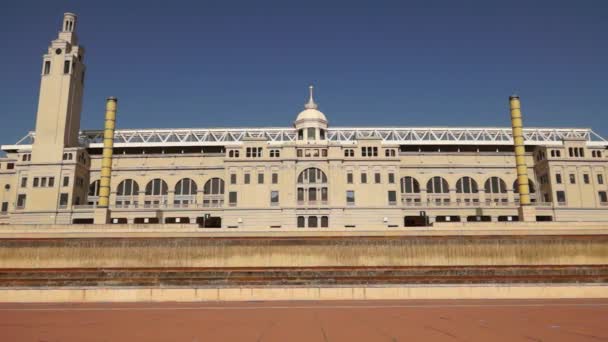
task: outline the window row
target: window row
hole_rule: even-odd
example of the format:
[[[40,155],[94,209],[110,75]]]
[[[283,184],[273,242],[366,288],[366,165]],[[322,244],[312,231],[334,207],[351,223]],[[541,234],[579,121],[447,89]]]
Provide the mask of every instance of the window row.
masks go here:
[[[296,153],[298,158],[305,157],[327,157],[328,153],[327,149],[309,148],[305,149],[297,149]]]
[[[310,128],[303,129],[299,129],[298,132],[298,140],[304,140],[304,135],[306,132],[306,139],[309,140],[317,140],[317,129],[313,127],[308,127]],[[326,138],[326,131],[323,129],[319,129],[318,132],[318,140],[325,140]]]
[[[382,174],[379,172],[375,172],[374,171],[373,176],[374,183],[378,184],[382,183]],[[353,173],[354,172],[348,171],[346,176],[346,180],[347,184],[354,184],[354,177]],[[368,182],[368,176],[367,172],[361,172],[360,175],[360,183],[363,184],[367,184]],[[387,180],[389,184],[394,184],[395,182],[395,174],[391,172],[390,171],[387,175]]]
[[[506,194],[508,189],[505,181],[498,177],[489,177],[484,184],[484,189],[485,193],[500,194]],[[473,178],[465,176],[459,179],[456,183],[456,193],[472,194],[480,192],[477,182]],[[436,176],[427,181],[426,187],[427,193],[449,193],[449,187],[448,182],[442,177]],[[413,177],[408,176],[401,178],[400,182],[401,186],[401,192],[406,194],[411,193],[420,193],[421,188],[419,182]],[[513,184],[513,190],[515,194],[519,192],[517,179]],[[531,180],[530,183],[530,193],[536,192],[534,184]]]
[[[568,149],[570,158],[571,157],[583,157],[585,156],[584,152],[584,148],[575,148],[571,147],[569,148]]]
[[[585,172],[582,176],[584,185],[585,184],[589,184],[591,183],[591,179],[590,174],[586,173]],[[577,180],[576,174],[574,173],[570,173],[568,178],[570,184],[576,184]],[[600,185],[604,184],[604,179],[603,174],[596,174],[597,184],[601,184]],[[555,177],[556,184],[562,184],[563,182],[561,173],[557,173],[556,172]],[[545,174],[543,177],[547,177]],[[542,183],[545,184],[547,183]]]
[[[177,196],[193,196],[197,194],[198,188],[196,182],[189,178],[184,178],[177,182],[174,188],[174,194]],[[146,185],[144,194],[147,196],[163,196],[168,194],[168,184],[163,180],[158,178],[150,181]],[[117,188],[116,193],[117,196],[138,196],[140,192],[139,184],[135,180],[127,179],[120,182]],[[218,195],[224,193],[224,181],[219,178],[210,178],[204,185],[203,190],[203,194],[208,195]],[[97,180],[89,185],[89,196],[99,197],[100,184],[100,180]]]
[[[316,228],[318,227],[325,228],[329,227],[329,220],[328,216],[298,216],[297,219],[297,227],[300,228]]]

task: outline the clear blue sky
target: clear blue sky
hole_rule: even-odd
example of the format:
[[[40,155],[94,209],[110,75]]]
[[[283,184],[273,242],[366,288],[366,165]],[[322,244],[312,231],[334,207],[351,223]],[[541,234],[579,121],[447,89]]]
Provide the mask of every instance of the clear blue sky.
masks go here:
[[[3,1],[0,5],[0,40],[4,47],[0,56],[0,100],[2,107],[1,143],[13,143],[34,126],[42,55],[59,29],[62,13],[69,10],[79,14],[79,37],[87,52],[87,73],[82,128],[101,129],[105,97],[119,97],[118,128],[161,128],[236,126],[290,126],[306,100],[307,84],[316,84],[318,104],[333,126],[509,126],[508,96],[514,92],[521,94],[526,126],[589,127],[608,137],[607,97],[608,93],[608,1],[379,1],[184,1],[142,2],[116,1],[52,1]]]

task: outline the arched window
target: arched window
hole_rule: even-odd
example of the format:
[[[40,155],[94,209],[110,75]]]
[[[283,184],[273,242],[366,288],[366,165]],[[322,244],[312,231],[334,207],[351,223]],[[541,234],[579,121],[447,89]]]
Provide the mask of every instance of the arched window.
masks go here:
[[[309,216],[308,219],[308,227],[311,228],[317,228],[318,226],[318,221],[316,216]]]
[[[163,196],[167,195],[168,191],[168,187],[166,182],[160,178],[156,178],[149,182],[148,183],[145,190],[145,195],[148,196]]]
[[[327,178],[324,172],[317,168],[308,168],[300,173],[298,180],[298,184],[314,184],[327,183]]]
[[[404,193],[420,193],[420,188],[419,183],[415,178],[408,176],[404,177],[402,177],[400,182],[401,184],[401,192]]]
[[[408,176],[400,178],[401,195],[401,199],[402,203],[410,203],[414,202],[418,203],[421,202],[420,191],[420,187],[419,183],[415,178]]]
[[[303,204],[304,202],[315,203],[319,201],[325,204],[328,200],[327,176],[323,171],[317,168],[308,168],[301,172],[298,178],[297,199],[299,204]]]
[[[139,193],[139,186],[137,182],[131,179],[127,179],[122,181],[119,185],[117,189],[117,196],[137,196]]]
[[[88,196],[91,197],[97,197],[99,196],[100,186],[100,180],[97,180],[95,181],[89,185],[89,189]]]
[[[297,227],[300,228],[304,228],[306,226],[305,217],[303,216],[298,216],[297,219]]]
[[[174,204],[179,207],[186,207],[192,204],[196,203],[197,185],[192,179],[188,178],[181,179],[176,185],[174,192]]]
[[[328,226],[328,216],[322,216],[321,219],[321,227],[323,228],[327,228]]]
[[[471,194],[472,193],[478,193],[478,186],[476,181],[470,177],[465,176],[459,179],[456,184],[456,192],[459,193]]]
[[[196,195],[197,191],[197,186],[195,182],[191,179],[190,178],[186,178],[181,180],[176,184],[175,189],[175,194],[176,196],[189,195]]]
[[[444,178],[437,176],[432,178],[427,182],[427,193],[435,194],[448,193],[449,193],[449,189],[447,181]]]
[[[127,207],[131,205],[137,207],[138,203],[139,187],[138,183],[131,179],[126,179],[119,183],[116,193],[116,207]]]
[[[204,184],[203,191],[203,207],[222,207],[224,204],[225,182],[220,178],[211,178]]]
[[[536,189],[535,185],[533,181],[529,179],[529,191],[531,195],[536,193]],[[513,184],[513,191],[516,195],[517,194],[519,193],[519,184],[517,179],[516,179]]]
[[[95,181],[89,185],[89,189],[88,193],[87,202],[88,205],[95,205],[98,203],[100,188],[100,180]]]
[[[485,182],[484,189],[486,193],[495,194],[501,194],[507,193],[506,183],[500,178],[498,177],[491,177]]]

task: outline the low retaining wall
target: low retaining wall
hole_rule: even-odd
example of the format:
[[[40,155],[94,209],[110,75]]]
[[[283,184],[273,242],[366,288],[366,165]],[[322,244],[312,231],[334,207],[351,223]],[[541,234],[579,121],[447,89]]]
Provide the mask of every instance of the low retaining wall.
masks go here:
[[[241,301],[266,300],[392,300],[415,299],[541,299],[564,298],[608,298],[608,286],[583,284],[569,285],[537,285],[460,285],[438,286],[434,285],[412,286],[352,287],[283,287],[261,288],[112,288],[108,289],[91,287],[92,288],[0,289],[0,302],[9,303],[32,303],[36,302],[47,303],[76,302],[172,302]]]
[[[113,268],[136,267],[251,267],[390,266],[452,266],[477,265],[608,265],[608,235],[535,235],[479,236],[391,236],[293,237],[240,237],[136,238],[42,238],[0,239],[0,268]]]

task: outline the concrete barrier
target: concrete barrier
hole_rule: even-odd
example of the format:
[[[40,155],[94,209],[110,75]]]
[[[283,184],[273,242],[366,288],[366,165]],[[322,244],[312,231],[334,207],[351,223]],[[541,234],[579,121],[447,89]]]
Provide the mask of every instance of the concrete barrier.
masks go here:
[[[608,285],[587,284],[565,285],[502,285],[488,284],[486,285],[439,285],[405,286],[353,287],[309,287],[233,288],[100,288],[96,287],[76,288],[56,288],[40,289],[24,288],[0,289],[0,302],[7,303],[119,302],[200,302],[223,301],[258,301],[281,300],[395,300],[418,299],[541,299],[564,298],[608,298]]]

